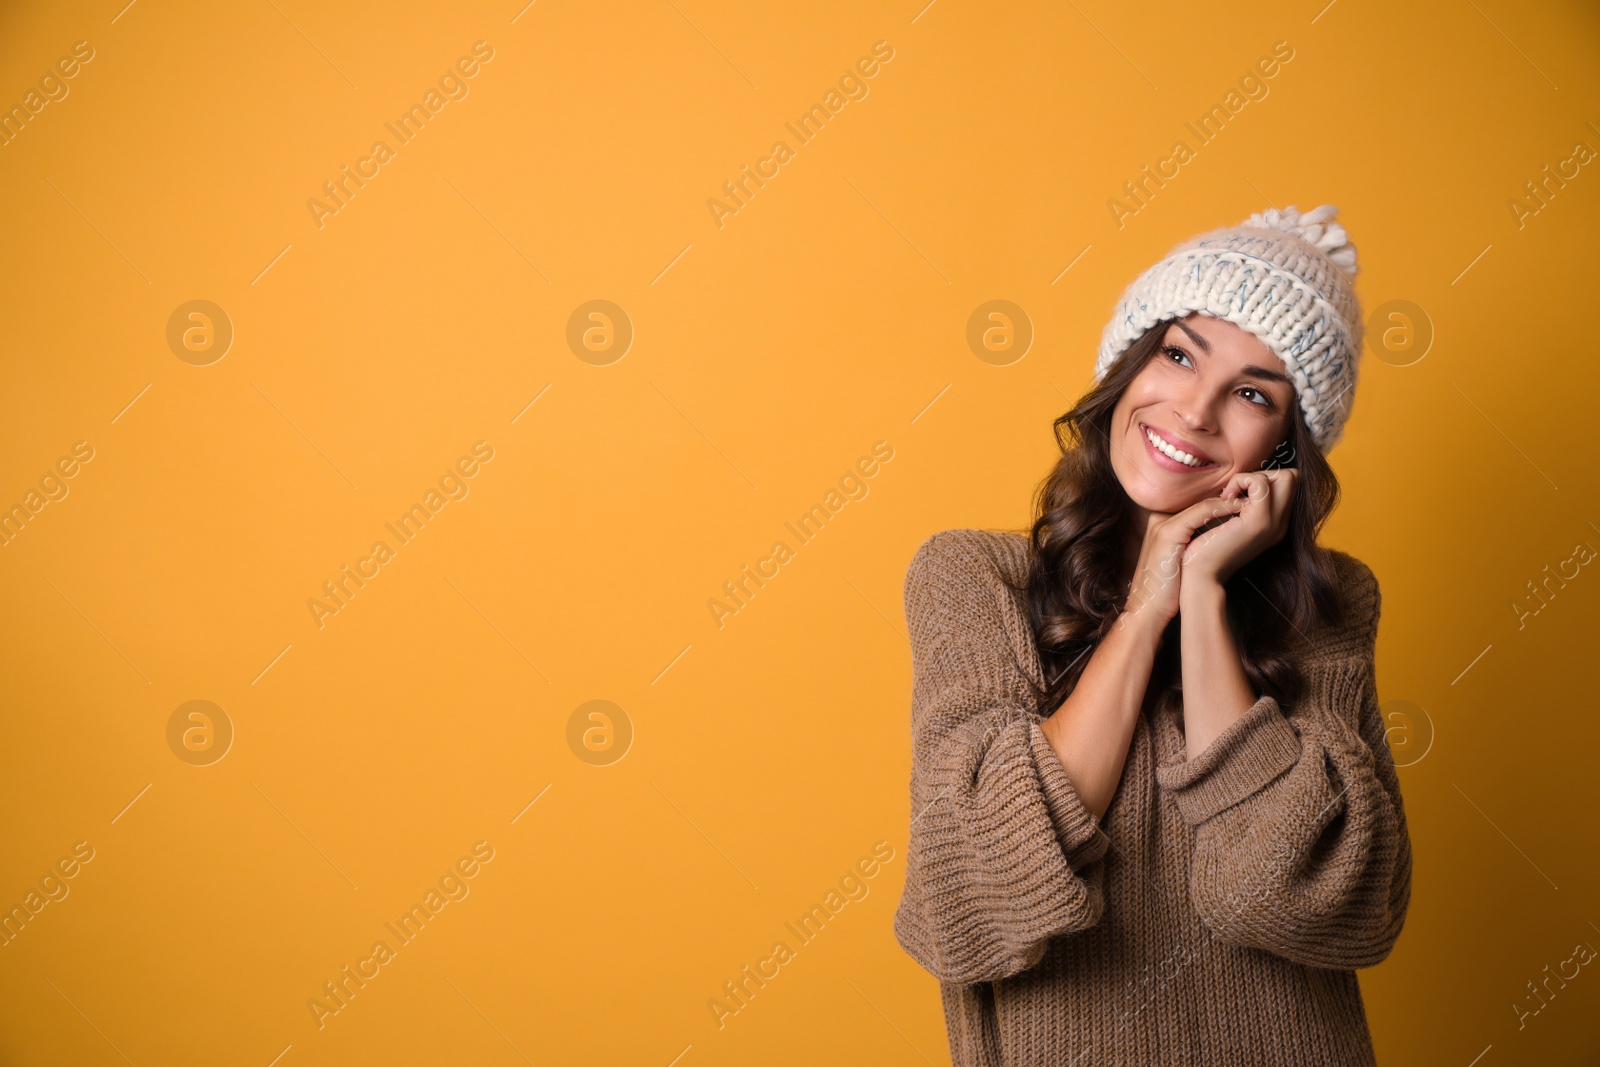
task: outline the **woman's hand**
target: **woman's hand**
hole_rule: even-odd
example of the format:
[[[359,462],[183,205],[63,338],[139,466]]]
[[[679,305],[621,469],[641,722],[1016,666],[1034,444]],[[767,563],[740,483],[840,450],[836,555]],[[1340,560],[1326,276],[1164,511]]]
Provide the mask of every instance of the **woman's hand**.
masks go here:
[[[1222,529],[1239,521],[1232,517],[1251,505],[1242,493],[1207,498],[1175,514],[1149,512],[1147,525],[1126,604],[1119,622],[1136,619],[1150,622],[1160,632],[1179,611],[1181,580],[1186,569],[1185,554],[1195,540],[1195,531],[1215,519],[1226,516]],[[1213,537],[1214,531],[1207,531],[1201,539]]]
[[[1236,515],[1188,542],[1181,560],[1184,588],[1193,584],[1219,588],[1241,567],[1267,548],[1281,540],[1286,534],[1292,498],[1297,484],[1298,471],[1291,467],[1235,474],[1222,491],[1221,499],[1243,503]]]

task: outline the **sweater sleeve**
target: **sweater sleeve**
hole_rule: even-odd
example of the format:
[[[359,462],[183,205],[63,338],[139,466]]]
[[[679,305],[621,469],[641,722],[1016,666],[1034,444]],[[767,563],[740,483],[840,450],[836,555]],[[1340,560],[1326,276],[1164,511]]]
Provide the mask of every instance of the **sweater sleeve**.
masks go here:
[[[1001,980],[1033,966],[1043,958],[1050,937],[1087,929],[1100,919],[1104,905],[1101,859],[1110,843],[1098,820],[1084,805],[1044,733],[1016,649],[1033,649],[1025,618],[976,540],[981,530],[935,533],[917,552],[906,575],[905,608],[912,645],[912,803],[905,886],[894,919],[895,936],[904,950],[940,981],[961,984]]]
[[[1377,699],[1374,657],[1381,596],[1375,576],[1361,561],[1343,555],[1350,619],[1318,646],[1307,668],[1305,699],[1286,715],[1273,696],[1262,697],[1196,757],[1170,759],[1156,768],[1157,780],[1196,833],[1190,896],[1207,927],[1222,941],[1264,950],[1308,966],[1351,969],[1376,965],[1387,957],[1401,932],[1410,897],[1412,855],[1402,798]]]

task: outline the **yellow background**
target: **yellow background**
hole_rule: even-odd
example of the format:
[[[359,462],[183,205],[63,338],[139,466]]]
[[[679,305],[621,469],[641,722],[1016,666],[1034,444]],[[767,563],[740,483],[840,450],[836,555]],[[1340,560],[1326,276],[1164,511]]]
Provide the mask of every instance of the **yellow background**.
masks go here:
[[[1363,306],[1411,300],[1438,333],[1426,357],[1404,368],[1367,355],[1346,439],[1331,454],[1346,494],[1323,539],[1368,561],[1383,584],[1379,693],[1420,706],[1402,779],[1417,863],[1409,920],[1393,957],[1361,978],[1382,1062],[1592,1063],[1600,980],[1586,970],[1519,1031],[1512,1003],[1583,940],[1600,946],[1593,659],[1600,580],[1587,567],[1520,630],[1511,603],[1583,541],[1600,548],[1592,307],[1600,179],[1592,162],[1520,228],[1507,202],[1582,140],[1600,149],[1596,13],[1580,3],[1114,5],[590,3],[340,4],[108,2],[6,8],[0,100],[15,104],[80,39],[96,54],[0,155],[5,204],[0,504],[9,509],[80,439],[95,456],[0,554],[4,831],[0,900],[9,909],[79,840],[96,855],[0,956],[0,1060],[6,1063],[619,1063],[947,1063],[936,985],[892,940],[907,824],[909,660],[900,601],[905,565],[926,535],[951,526],[1019,527],[1055,454],[1049,425],[1087,386],[1101,329],[1124,285],[1180,239],[1274,205],[1335,203],[1361,254]],[[319,1031],[307,1003],[478,840],[496,849],[470,888]],[[320,630],[305,605],[479,439],[496,450],[469,488]],[[895,851],[870,888],[720,1030],[706,1005],[879,840]],[[895,449],[868,487],[720,630],[706,606],[879,440]],[[882,39],[895,57],[748,205],[717,227],[706,204]],[[321,229],[306,205],[480,39],[495,57]],[[967,316],[991,298],[1024,307],[1036,336],[1023,359],[994,367],[967,348]],[[166,744],[173,709],[197,698],[223,707],[237,734],[219,763],[188,766]],[[636,335],[623,359],[595,367],[567,348],[567,317],[593,298],[625,308]],[[225,309],[236,337],[220,362],[193,367],[166,346],[168,316],[194,298]],[[635,734],[620,762],[586,765],[565,739],[573,709],[598,698],[620,706]],[[1295,55],[1210,145],[1185,130],[1282,39]],[[1120,229],[1106,203],[1182,137],[1197,155]]]

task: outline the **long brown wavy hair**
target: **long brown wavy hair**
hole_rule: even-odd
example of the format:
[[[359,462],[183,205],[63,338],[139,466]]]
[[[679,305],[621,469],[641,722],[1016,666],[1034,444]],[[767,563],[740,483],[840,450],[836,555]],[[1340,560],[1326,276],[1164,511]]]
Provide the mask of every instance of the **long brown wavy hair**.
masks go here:
[[[1037,489],[1026,579],[1014,590],[1024,593],[1045,682],[1039,694],[1041,713],[1052,713],[1074,689],[1092,650],[1109,632],[1132,591],[1132,565],[1126,556],[1133,505],[1112,468],[1110,435],[1117,402],[1148,361],[1157,356],[1172,318],[1151,327],[1112,364],[1104,378],[1052,424],[1062,457]],[[1300,698],[1305,681],[1290,654],[1317,624],[1337,625],[1343,608],[1332,560],[1316,536],[1339,500],[1338,479],[1312,439],[1296,402],[1288,441],[1262,466],[1293,467],[1299,472],[1285,537],[1239,568],[1226,583],[1226,609],[1251,687],[1288,708]],[[1164,633],[1146,692],[1146,708],[1176,707],[1181,699],[1180,614]]]

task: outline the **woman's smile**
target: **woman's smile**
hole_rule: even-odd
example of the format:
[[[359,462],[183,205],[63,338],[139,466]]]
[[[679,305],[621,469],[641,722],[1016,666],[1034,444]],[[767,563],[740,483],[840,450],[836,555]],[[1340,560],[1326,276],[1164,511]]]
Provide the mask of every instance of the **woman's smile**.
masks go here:
[[[1209,456],[1190,443],[1169,433],[1163,433],[1140,421],[1137,426],[1148,453],[1156,464],[1163,469],[1181,473],[1193,473],[1212,470],[1219,465]]]

